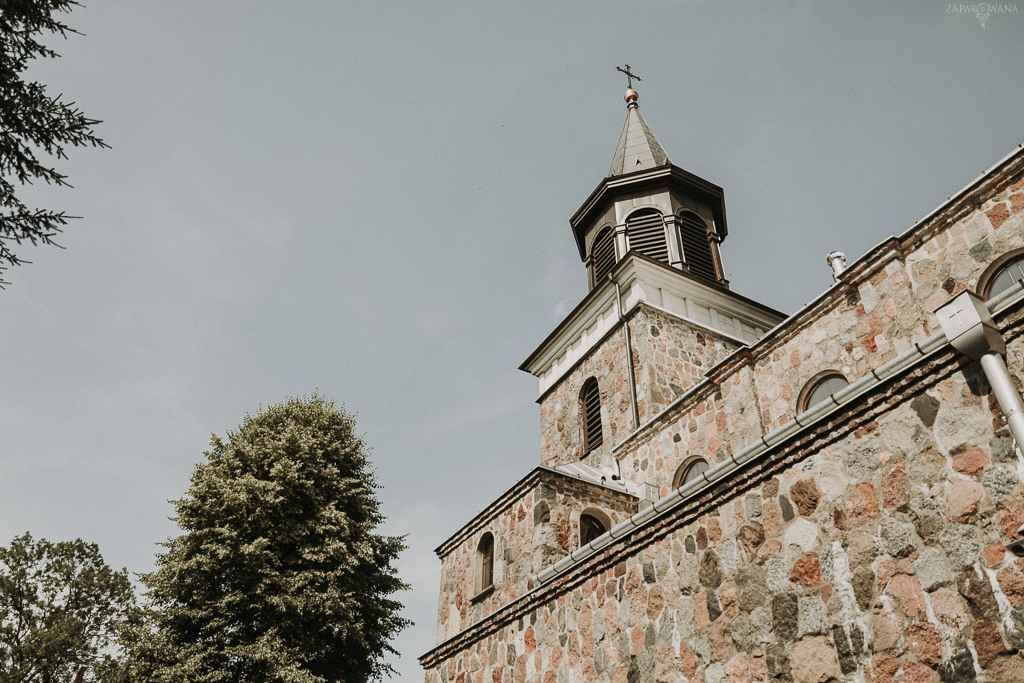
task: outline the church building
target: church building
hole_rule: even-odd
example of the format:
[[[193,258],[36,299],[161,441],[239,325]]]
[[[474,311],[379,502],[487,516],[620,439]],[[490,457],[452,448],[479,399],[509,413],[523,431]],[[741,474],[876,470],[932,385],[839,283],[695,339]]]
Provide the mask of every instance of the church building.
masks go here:
[[[1024,151],[1019,148],[899,236],[887,238],[855,261],[830,253],[835,283],[791,316],[731,290],[718,246],[729,235],[723,188],[674,165],[639,111],[637,91],[626,90],[626,120],[607,175],[569,220],[590,291],[520,366],[539,380],[540,463],[438,547],[441,573],[436,646],[420,658],[428,683],[537,683],[665,681],[943,682],[1024,681],[1024,540],[1024,458],[1017,444],[1024,440]]]

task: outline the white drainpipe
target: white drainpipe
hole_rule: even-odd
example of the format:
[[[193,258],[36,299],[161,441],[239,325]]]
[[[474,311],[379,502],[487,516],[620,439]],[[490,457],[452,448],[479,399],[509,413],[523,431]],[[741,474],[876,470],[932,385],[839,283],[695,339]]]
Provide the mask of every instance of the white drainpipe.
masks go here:
[[[940,306],[935,311],[943,330],[953,347],[970,358],[978,360],[1008,424],[1018,452],[1024,442],[1024,403],[1014,385],[1003,358],[1005,343],[990,314],[985,302],[975,293],[965,290]],[[1024,538],[1006,545],[1015,555],[1024,556]],[[1018,534],[1024,536],[1024,524],[1018,530]]]
[[[965,290],[940,306],[935,311],[943,330],[952,346],[971,359],[980,360],[980,364],[993,391],[1018,446],[1024,445],[1024,404],[1019,393],[1014,386],[1002,355],[1005,351],[1005,343],[989,312],[985,302],[975,293]]]

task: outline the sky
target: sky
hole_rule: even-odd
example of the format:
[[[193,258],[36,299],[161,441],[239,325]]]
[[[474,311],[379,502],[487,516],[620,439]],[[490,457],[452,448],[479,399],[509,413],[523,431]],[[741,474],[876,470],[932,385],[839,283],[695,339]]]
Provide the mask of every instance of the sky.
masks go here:
[[[639,108],[675,164],[725,188],[729,230],[722,257],[734,291],[791,314],[831,284],[825,254],[843,249],[851,262],[890,235],[900,234],[1023,142],[1024,1],[981,22],[969,6],[941,1],[863,2],[789,1],[339,2],[90,0],[67,18],[81,34],[52,42],[63,58],[34,65],[32,75],[103,123],[97,129],[111,150],[75,149],[58,166],[75,188],[27,187],[24,198],[78,216],[55,247],[23,247],[18,255],[34,263],[6,271],[0,304],[0,544],[26,531],[52,541],[80,538],[97,543],[110,565],[149,572],[160,542],[178,534],[169,500],[182,496],[212,434],[224,434],[261,407],[319,390],[353,412],[371,450],[388,534],[408,536],[397,570],[412,588],[400,596],[414,625],[396,638],[395,680],[423,680],[417,657],[433,647],[440,566],[432,550],[539,462],[537,383],[517,367],[586,294],[586,277],[567,221],[607,173],[626,113],[624,63],[641,76]]]

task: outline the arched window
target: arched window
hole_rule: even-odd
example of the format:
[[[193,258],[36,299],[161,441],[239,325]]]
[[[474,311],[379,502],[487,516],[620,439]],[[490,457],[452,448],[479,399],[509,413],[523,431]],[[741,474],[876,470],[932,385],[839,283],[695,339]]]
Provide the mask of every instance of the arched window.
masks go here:
[[[588,508],[581,513],[579,525],[580,548],[606,533],[611,527],[611,519],[603,512],[596,508]]]
[[[666,242],[663,216],[657,211],[653,209],[643,209],[631,215],[626,222],[626,231],[629,249],[663,262],[668,262],[668,251]]]
[[[600,408],[600,392],[596,378],[591,377],[585,382],[580,395],[581,414],[583,426],[584,446],[584,454],[588,453],[595,448],[601,445],[603,441]]]
[[[533,512],[534,518],[534,524],[549,523],[551,515],[550,510],[550,506],[547,501],[541,500],[534,508]]]
[[[1004,256],[993,263],[982,276],[979,280],[979,287],[985,300],[993,298],[1005,291],[1018,282],[1024,279],[1024,250],[1018,250]]]
[[[605,228],[598,235],[593,244],[591,252],[593,261],[594,281],[595,287],[601,284],[614,267],[616,261],[615,254],[614,236],[611,228]]]
[[[476,559],[477,569],[476,574],[475,589],[478,594],[493,585],[494,549],[494,536],[489,532],[485,532],[481,538],[477,548]]]
[[[708,462],[701,458],[692,458],[684,462],[677,470],[673,479],[673,487],[678,488],[683,485],[701,477],[704,472],[709,468]]]
[[[715,281],[719,280],[712,251],[708,227],[704,220],[696,214],[685,210],[677,216],[683,250],[683,259],[692,274]]]
[[[839,373],[834,371],[827,371],[814,377],[805,386],[798,401],[798,410],[802,412],[828,398],[850,384],[847,379]]]

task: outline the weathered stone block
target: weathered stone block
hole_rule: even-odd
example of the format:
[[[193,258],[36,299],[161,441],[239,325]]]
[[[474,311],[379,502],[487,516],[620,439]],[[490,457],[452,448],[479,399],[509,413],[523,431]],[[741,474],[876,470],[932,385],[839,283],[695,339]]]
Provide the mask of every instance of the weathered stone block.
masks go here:
[[[772,601],[772,609],[774,630],[780,640],[786,641],[795,638],[798,632],[799,615],[798,596],[792,593],[784,593],[774,597]]]
[[[977,529],[973,525],[959,524],[950,524],[940,532],[939,539],[953,570],[958,571],[969,568],[978,560],[981,547],[978,537]]]
[[[918,554],[917,559],[913,561],[913,566],[922,587],[926,591],[931,591],[941,586],[949,584],[952,580],[952,576],[948,567],[945,554],[941,549],[934,547],[924,547]]]
[[[721,584],[722,578],[718,557],[714,550],[708,550],[704,554],[701,560],[698,577],[701,584],[710,588],[716,588]]]
[[[979,663],[983,667],[987,666],[995,657],[1008,651],[999,630],[998,626],[994,621],[982,620],[974,624],[972,640],[977,654]]]
[[[822,633],[826,630],[827,624],[825,604],[819,596],[811,595],[798,598],[798,637]]]
[[[826,637],[822,636],[815,636],[797,642],[793,648],[791,658],[791,667],[794,683],[823,683],[836,675],[839,671],[836,653]]]
[[[837,625],[832,628],[832,638],[836,648],[842,673],[848,675],[856,671],[860,666],[864,645],[864,635],[858,624],[852,622],[844,624]]]
[[[905,557],[915,551],[917,547],[921,544],[921,540],[914,531],[911,525],[899,521],[893,518],[889,518],[881,523],[882,548],[886,553],[895,558]]]
[[[937,668],[941,683],[974,683],[977,679],[973,659],[970,652],[961,643],[957,643],[953,648],[951,653],[947,659],[943,660]]]
[[[800,515],[808,516],[814,513],[817,508],[821,494],[817,487],[813,478],[801,479],[793,483],[790,488],[790,497],[795,505]]]
[[[926,622],[919,622],[906,629],[904,636],[907,645],[920,661],[930,665],[937,664],[941,658],[943,650],[941,638],[933,627]]]
[[[936,483],[945,479],[946,461],[942,454],[932,448],[926,448],[917,452],[910,452],[907,456],[907,473],[911,481],[915,483],[920,482],[928,484]]]
[[[931,428],[934,424],[940,403],[937,399],[927,394],[922,393],[917,396],[910,402],[910,406],[915,412],[925,427]]]
[[[854,478],[858,480],[869,480],[878,464],[878,456],[879,450],[877,444],[869,443],[851,449],[846,451],[843,456],[843,462],[847,469]]]
[[[1016,474],[1014,471],[1006,467],[991,467],[984,471],[981,475],[979,479],[994,501],[998,502],[1008,496],[1016,490],[1019,484]]]

